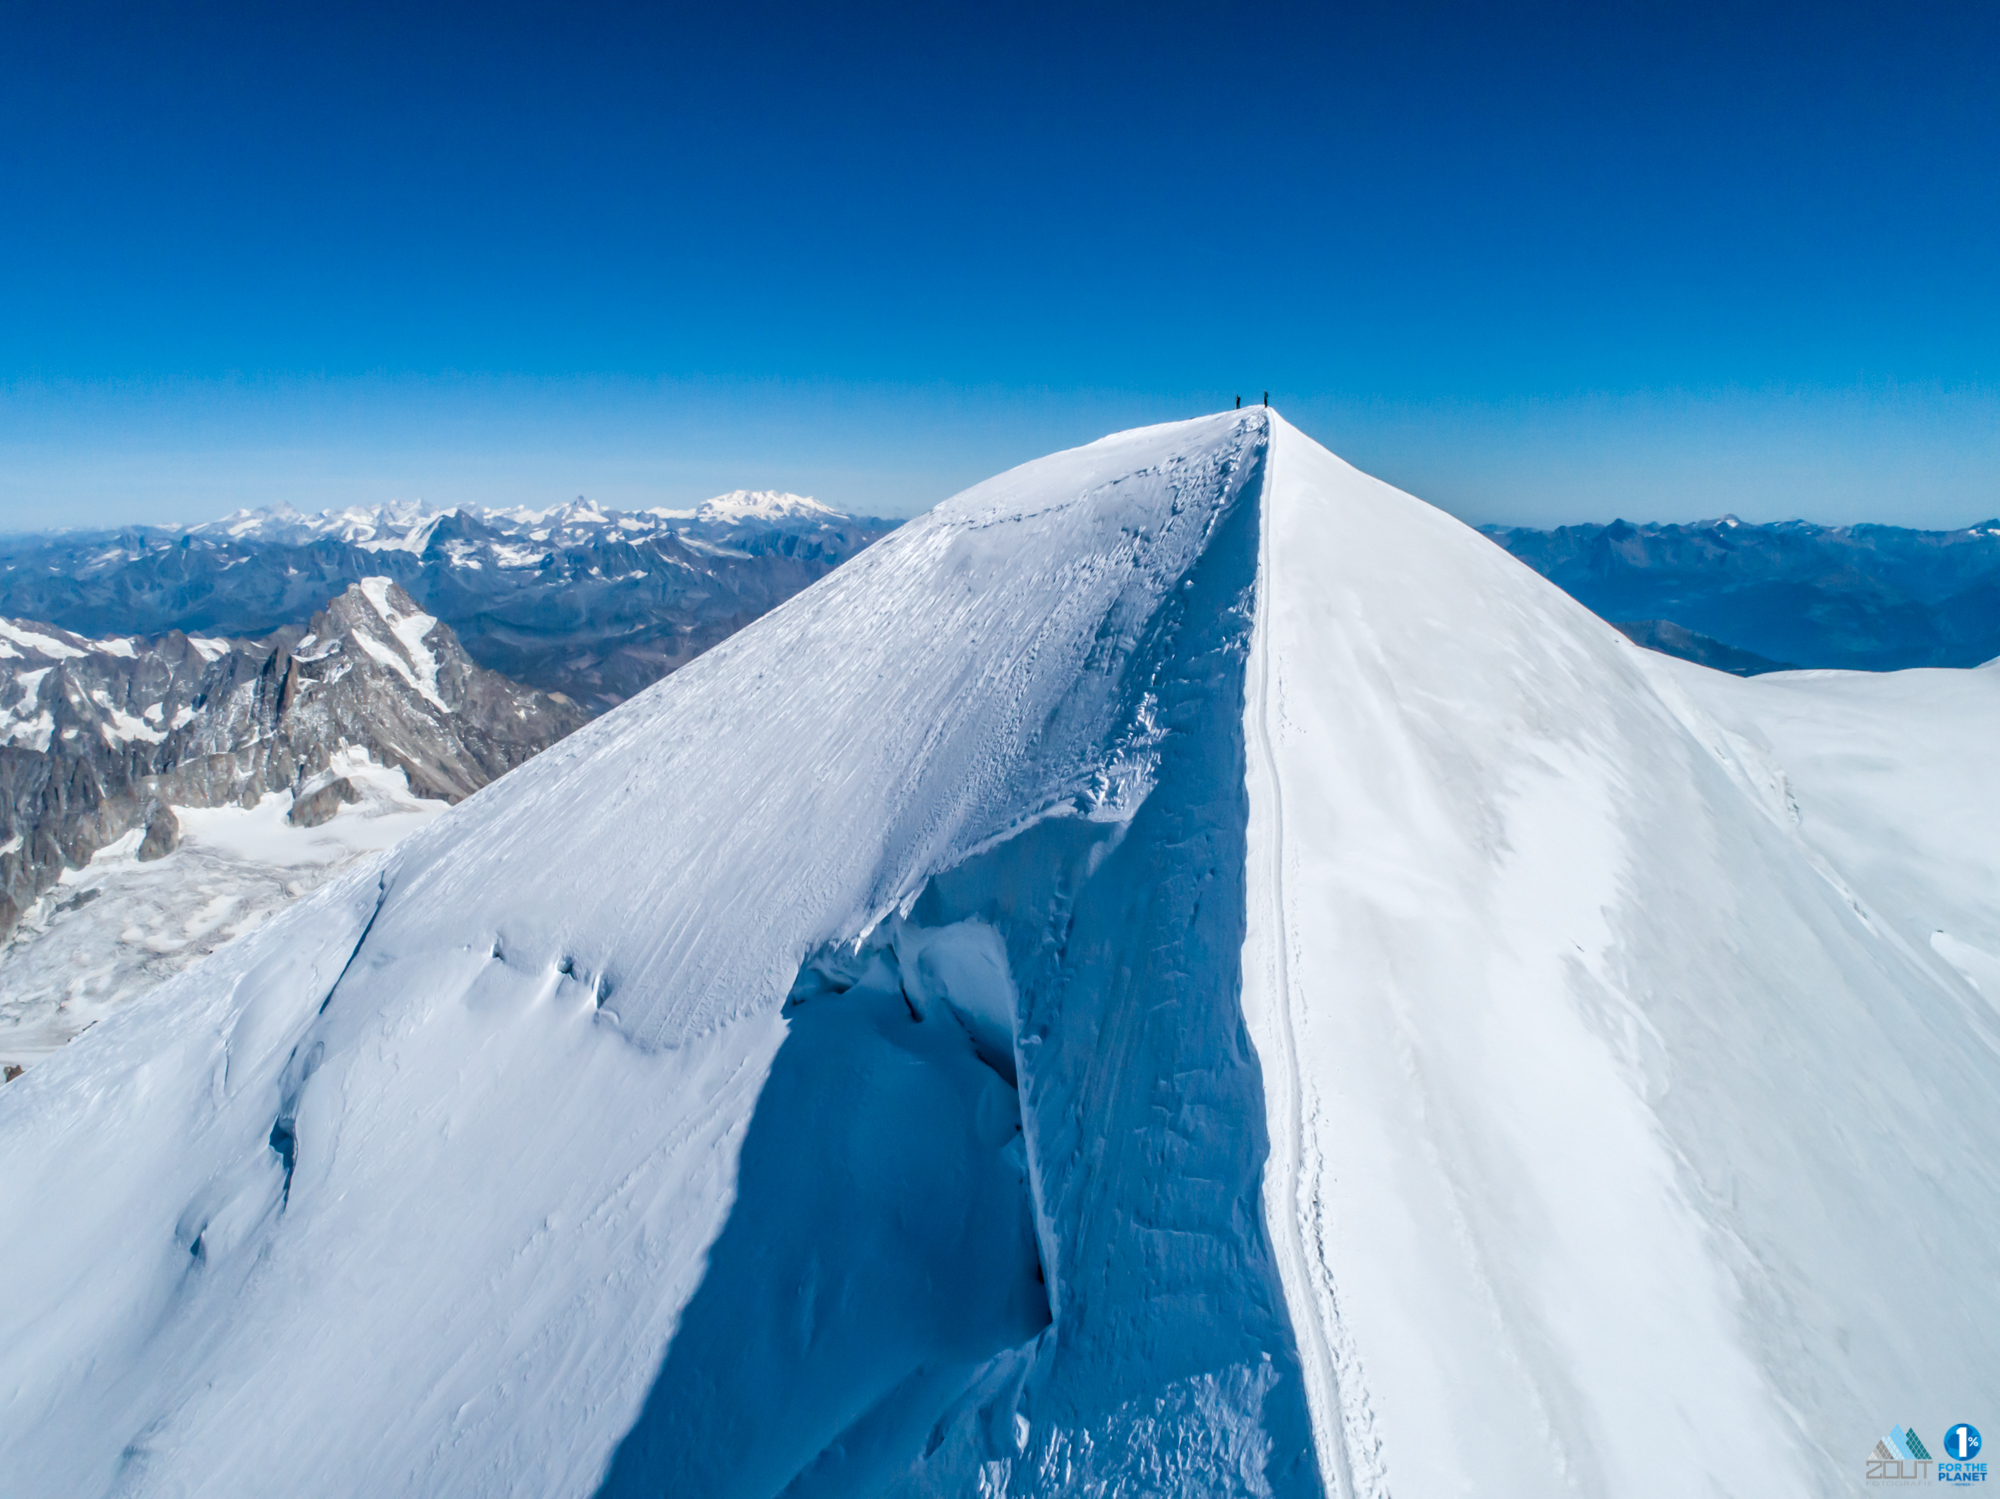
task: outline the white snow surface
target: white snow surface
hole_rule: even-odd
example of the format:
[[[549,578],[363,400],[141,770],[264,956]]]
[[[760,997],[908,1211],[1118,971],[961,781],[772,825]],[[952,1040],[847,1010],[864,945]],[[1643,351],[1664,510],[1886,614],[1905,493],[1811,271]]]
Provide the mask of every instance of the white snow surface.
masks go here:
[[[2000,711],[1995,671],[1734,680],[1645,654],[1483,538],[1254,410],[1124,434],[1011,471],[939,506],[671,677],[101,1024],[0,1093],[0,1441],[18,1494],[1310,1494],[1848,1494],[1887,1423],[1946,1424],[1988,1396],[2000,1311],[2000,1016],[1995,1016],[1994,797],[1979,775]]]
[[[182,842],[165,857],[142,863],[135,857],[145,830],[136,828],[96,853],[82,869],[65,871],[57,885],[33,904],[0,946],[0,1062],[34,1064],[121,1007],[245,932],[254,930],[300,896],[391,846],[444,811],[446,803],[413,797],[403,772],[373,763],[364,749],[338,752],[331,769],[354,784],[362,799],[315,828],[296,828],[285,819],[293,801],[290,793],[268,793],[255,807],[177,808]]]
[[[776,491],[752,491],[739,489],[703,502],[693,514],[700,520],[739,523],[757,521],[768,523],[797,519],[831,520],[844,518],[841,513],[809,497]]]
[[[26,648],[44,657],[55,659],[70,659],[86,654],[85,648],[53,637],[45,633],[27,628],[12,621],[0,619],[0,640]],[[10,657],[18,655],[17,651],[10,649],[5,654]]]
[[[1853,1492],[1874,1430],[1897,1408],[1938,1429],[1995,1389],[1989,1352],[2000,1323],[1994,1206],[2000,1171],[1996,1014],[1922,949],[1935,925],[1996,951],[1996,810],[1987,749],[2000,725],[2000,676],[1994,670],[1733,678],[1638,649],[1453,522],[1302,441],[1281,439],[1265,513],[1263,603],[1249,712],[1252,874],[1245,1002],[1275,1104],[1268,1197],[1328,1464],[1355,1493],[1830,1494]]]

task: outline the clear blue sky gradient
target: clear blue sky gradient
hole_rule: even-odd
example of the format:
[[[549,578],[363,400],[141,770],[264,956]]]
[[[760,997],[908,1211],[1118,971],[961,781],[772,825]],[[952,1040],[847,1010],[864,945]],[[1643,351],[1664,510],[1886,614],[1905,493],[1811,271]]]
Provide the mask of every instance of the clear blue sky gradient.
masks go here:
[[[501,4],[7,7],[0,58],[0,527],[204,516],[242,504],[380,501],[681,503],[735,485],[792,487],[853,509],[907,514],[996,469],[1122,426],[1192,414],[1262,395],[1350,459],[1473,520],[1746,517],[1964,524],[2000,509],[2000,5],[665,7]]]

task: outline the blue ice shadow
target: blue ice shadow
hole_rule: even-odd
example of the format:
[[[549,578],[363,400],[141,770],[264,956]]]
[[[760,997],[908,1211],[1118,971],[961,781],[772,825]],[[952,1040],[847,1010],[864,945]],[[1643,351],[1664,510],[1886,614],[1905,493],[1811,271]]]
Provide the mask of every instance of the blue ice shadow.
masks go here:
[[[636,1423],[621,1442],[599,1492],[603,1499],[666,1494],[723,1499],[769,1499],[814,1464],[819,1478],[868,1492],[878,1468],[906,1466],[935,1417],[997,1352],[1032,1339],[1049,1321],[1023,1175],[1017,1095],[1005,1080],[978,1058],[968,1033],[944,1010],[919,1023],[899,991],[861,987],[788,1007],[789,1026],[741,1148],[735,1201]]]

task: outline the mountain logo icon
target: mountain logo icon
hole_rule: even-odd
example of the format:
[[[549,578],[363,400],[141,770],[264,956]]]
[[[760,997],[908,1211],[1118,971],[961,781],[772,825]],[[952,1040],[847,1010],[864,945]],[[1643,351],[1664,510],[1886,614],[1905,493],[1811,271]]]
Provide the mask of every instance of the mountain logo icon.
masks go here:
[[[1889,1436],[1878,1440],[1866,1461],[1865,1478],[1870,1482],[1926,1482],[1931,1479],[1934,1459],[1914,1430],[1898,1424]]]

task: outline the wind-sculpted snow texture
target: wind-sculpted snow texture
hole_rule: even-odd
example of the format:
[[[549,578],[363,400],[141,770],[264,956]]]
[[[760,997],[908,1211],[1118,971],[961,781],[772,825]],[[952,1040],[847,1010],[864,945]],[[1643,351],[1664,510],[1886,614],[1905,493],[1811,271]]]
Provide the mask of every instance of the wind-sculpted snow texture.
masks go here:
[[[1976,755],[1909,743],[1902,769],[1812,752],[1815,715],[1892,740],[1892,716],[1796,675],[1739,683],[1646,654],[1472,531],[1350,468],[1260,410],[1129,433],[1004,474],[899,530],[789,603],[0,1089],[0,1432],[10,1493],[392,1495],[1770,1495],[1846,1493],[1885,1422],[1963,1420],[1997,1333],[1995,1034],[1992,903],[1902,865],[1992,872],[1953,843],[1989,828],[1924,802],[1907,841],[1878,838],[1922,778],[1977,800]],[[1939,736],[1985,733],[1994,673],[1952,673]]]
[[[818,1431],[792,1391],[772,1392],[789,1330],[748,1338],[743,1310],[776,1286],[813,1285],[812,1268],[743,1281],[757,1244],[809,1245],[814,1259],[881,1267],[883,1253],[847,1251],[828,1231],[840,1212],[799,1213],[793,1183],[744,1159],[737,1202],[709,1278],[695,1299],[639,1426],[622,1449],[605,1494],[767,1495],[795,1471],[794,1493],[1012,1493],[1312,1494],[1320,1491],[1298,1366],[1258,1202],[1265,1144],[1263,1098],[1240,1015],[1244,801],[1240,706],[1255,579],[1258,474],[1215,473],[1250,498],[1187,506],[1159,519],[1162,541],[1181,530],[1205,544],[1156,608],[1113,610],[1089,647],[1084,694],[1047,719],[1057,746],[1074,718],[1123,726],[1126,775],[1149,763],[1145,797],[1121,815],[1092,787],[1069,815],[1048,820],[934,878],[890,936],[897,977],[859,975],[837,996],[814,980],[793,985],[795,1008],[809,1022],[867,999],[886,1015],[964,1016],[960,1032],[1015,1082],[1049,1301],[1034,1318],[1015,1318],[1015,1353],[990,1336],[987,1368],[916,1369],[900,1389],[864,1379],[887,1341],[874,1308],[819,1314],[806,1363],[841,1348],[854,1425]],[[939,961],[940,935],[998,934],[989,971],[1017,998],[1001,1007],[966,998],[969,960]],[[825,1126],[784,1130],[791,1170],[811,1181],[868,1177],[846,1160],[830,1172]],[[912,1184],[907,1195],[950,1224],[968,1215],[948,1190]],[[806,1089],[775,1077],[765,1095],[789,1118]],[[985,1277],[996,1293],[1021,1280],[1020,1269]],[[997,1008],[1014,1011],[1007,1032],[986,1027]],[[908,1152],[873,1147],[875,1171]],[[815,1038],[797,1029],[779,1059]],[[1115,711],[1103,720],[1102,689],[1116,692]],[[962,1270],[964,1253],[933,1258]]]

